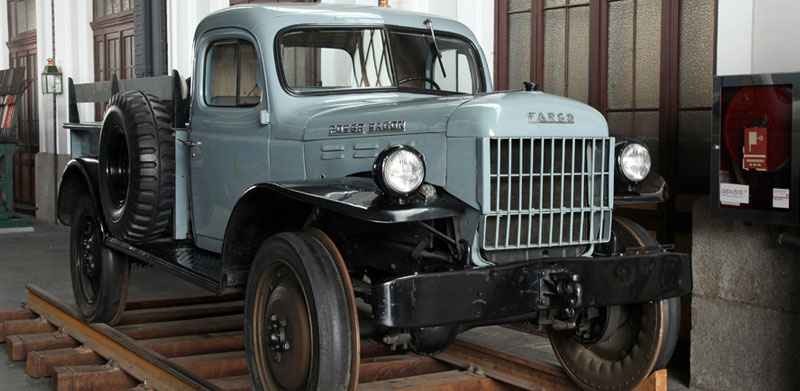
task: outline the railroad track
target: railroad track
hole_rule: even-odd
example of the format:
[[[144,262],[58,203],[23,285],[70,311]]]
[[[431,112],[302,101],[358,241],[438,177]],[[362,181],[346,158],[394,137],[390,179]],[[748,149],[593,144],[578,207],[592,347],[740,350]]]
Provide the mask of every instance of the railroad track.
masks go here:
[[[26,371],[33,378],[51,377],[55,391],[105,390],[166,391],[174,390],[235,391],[252,389],[245,358],[242,328],[243,301],[236,297],[216,296],[129,301],[121,322],[115,328],[102,324],[86,324],[79,320],[75,309],[35,286],[29,286],[25,307],[0,311],[0,343],[4,342],[9,359],[13,361],[26,361]],[[578,389],[555,363],[523,357],[512,348],[492,346],[476,338],[459,338],[447,351],[435,357],[423,357],[362,339],[358,390],[440,390],[459,391],[574,390]],[[667,389],[666,370],[652,375],[638,390],[663,391]]]

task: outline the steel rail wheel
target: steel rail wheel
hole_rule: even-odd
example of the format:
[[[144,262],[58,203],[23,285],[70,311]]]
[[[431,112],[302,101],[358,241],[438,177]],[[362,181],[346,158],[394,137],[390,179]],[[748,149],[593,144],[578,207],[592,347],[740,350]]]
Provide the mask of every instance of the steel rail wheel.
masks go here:
[[[245,336],[248,365],[256,390],[330,390],[345,391],[350,387],[353,356],[359,353],[353,349],[352,338],[358,338],[357,330],[352,327],[353,321],[347,298],[348,292],[334,257],[322,242],[307,233],[296,232],[279,234],[264,242],[255,257],[247,284],[245,310]]]
[[[129,264],[127,256],[109,249],[102,244],[102,235],[97,214],[91,200],[86,196],[82,196],[75,204],[70,229],[70,269],[74,297],[80,314],[88,323],[107,323],[112,325],[119,321],[125,307],[129,277]]]
[[[351,357],[350,376],[348,390],[355,391],[357,388],[360,364],[360,330],[358,316],[358,310],[351,279],[345,262],[336,246],[329,236],[322,231],[315,228],[310,228],[305,231],[313,237],[322,243],[331,255],[336,263],[344,287],[346,291],[346,296],[350,317],[352,334],[351,343],[351,348],[354,353]]]
[[[632,390],[641,384],[654,370],[663,369],[669,361],[675,346],[680,325],[680,306],[679,297],[660,301],[601,309],[600,323],[604,325],[598,333],[597,338],[571,330],[549,332],[550,341],[556,355],[567,375],[583,389],[592,390]],[[658,242],[653,238],[640,226],[626,219],[615,218],[613,230],[617,236],[618,252],[627,248],[657,246]]]

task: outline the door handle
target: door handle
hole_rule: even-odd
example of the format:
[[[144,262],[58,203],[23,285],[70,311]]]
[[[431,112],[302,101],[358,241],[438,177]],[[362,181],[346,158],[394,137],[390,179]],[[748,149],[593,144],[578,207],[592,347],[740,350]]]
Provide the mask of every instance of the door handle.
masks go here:
[[[190,148],[193,147],[197,146],[202,145],[202,142],[189,140],[180,140],[183,144]]]

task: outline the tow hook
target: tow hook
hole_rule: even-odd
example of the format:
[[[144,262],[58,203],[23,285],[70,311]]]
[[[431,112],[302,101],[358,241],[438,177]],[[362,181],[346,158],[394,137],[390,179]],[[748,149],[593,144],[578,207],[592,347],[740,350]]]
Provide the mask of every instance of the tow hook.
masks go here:
[[[542,271],[540,274],[540,284],[539,305],[545,307],[558,308],[562,308],[574,314],[574,309],[582,307],[582,289],[578,275],[563,271]],[[568,314],[569,317],[573,317]]]

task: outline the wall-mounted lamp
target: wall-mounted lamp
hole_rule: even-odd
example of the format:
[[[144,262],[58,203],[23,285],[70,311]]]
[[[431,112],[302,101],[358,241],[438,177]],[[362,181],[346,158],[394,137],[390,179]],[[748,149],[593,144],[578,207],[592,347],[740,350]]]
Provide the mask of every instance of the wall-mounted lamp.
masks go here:
[[[62,94],[62,73],[54,63],[53,58],[48,58],[47,63],[41,75],[41,88],[43,94]]]

